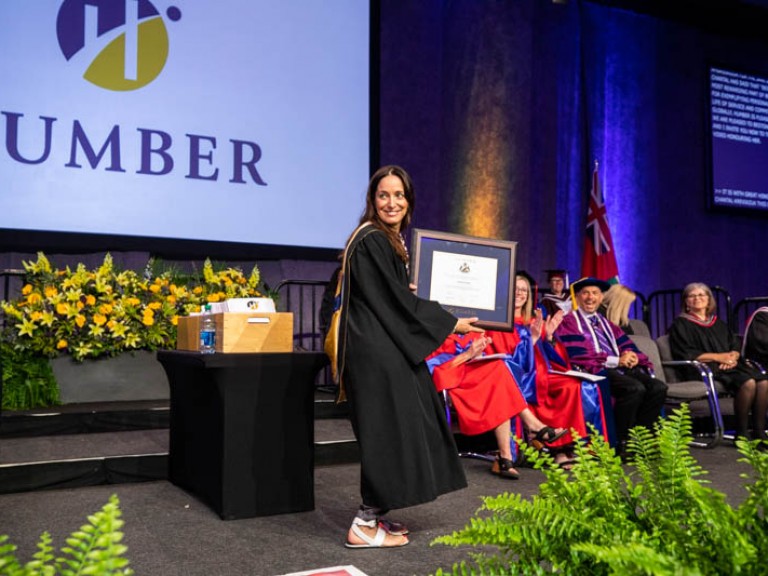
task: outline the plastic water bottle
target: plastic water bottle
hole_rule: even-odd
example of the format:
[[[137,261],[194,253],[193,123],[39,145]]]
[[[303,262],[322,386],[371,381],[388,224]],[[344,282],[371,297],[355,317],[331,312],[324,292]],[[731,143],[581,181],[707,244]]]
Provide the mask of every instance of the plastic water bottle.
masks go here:
[[[204,305],[203,313],[200,319],[200,341],[199,352],[205,354],[211,354],[215,352],[215,339],[216,333],[215,320],[213,315],[211,312],[211,304]]]

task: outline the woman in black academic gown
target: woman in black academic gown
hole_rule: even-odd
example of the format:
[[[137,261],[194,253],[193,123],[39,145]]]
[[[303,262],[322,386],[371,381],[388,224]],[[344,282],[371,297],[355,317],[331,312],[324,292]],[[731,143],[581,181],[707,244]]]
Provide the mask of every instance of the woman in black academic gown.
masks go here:
[[[725,323],[714,314],[716,305],[712,292],[707,285],[698,282],[689,284],[683,291],[683,311],[674,321],[670,331],[670,344],[673,356],[677,359],[705,362],[711,367],[714,377],[734,394],[734,409],[736,418],[737,436],[749,438],[749,415],[751,410],[753,419],[753,437],[766,441],[766,412],[768,408],[768,381],[761,372],[747,363],[740,355],[738,340]]]
[[[408,287],[408,255],[401,232],[410,222],[414,206],[413,184],[404,169],[386,165],[374,174],[368,188],[365,212],[358,228],[347,242],[339,356],[342,392],[350,402],[352,424],[360,448],[362,504],[348,532],[346,546],[355,548],[394,547],[408,544],[407,527],[383,517],[388,511],[432,501],[441,494],[465,487],[466,481],[453,438],[446,421],[443,409],[424,360],[451,333],[483,332],[470,324],[475,318],[457,319],[434,302],[417,298]]]

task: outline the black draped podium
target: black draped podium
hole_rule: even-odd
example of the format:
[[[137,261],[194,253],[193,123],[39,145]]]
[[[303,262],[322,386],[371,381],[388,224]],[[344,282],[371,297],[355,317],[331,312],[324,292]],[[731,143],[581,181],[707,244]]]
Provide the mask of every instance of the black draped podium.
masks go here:
[[[327,362],[326,354],[313,352],[234,354],[201,354],[194,352],[160,351],[157,356],[168,376],[171,394],[169,478],[173,483],[204,500],[225,520],[312,510],[314,506],[314,421],[313,408],[315,375]]]

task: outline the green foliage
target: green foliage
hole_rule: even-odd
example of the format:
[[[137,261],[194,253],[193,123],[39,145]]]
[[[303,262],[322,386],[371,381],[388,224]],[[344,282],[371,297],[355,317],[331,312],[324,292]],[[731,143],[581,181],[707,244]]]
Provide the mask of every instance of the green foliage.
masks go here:
[[[17,351],[7,342],[0,340],[0,374],[2,374],[2,410],[23,410],[38,407],[54,406],[59,404],[59,390],[52,370],[47,358],[43,356]]]
[[[262,297],[266,288],[256,265],[247,276],[238,268],[221,266],[217,269],[209,259],[205,259],[200,275],[182,276],[177,268],[150,259],[143,275],[131,270],[117,270],[109,253],[101,265],[90,271],[81,263],[74,268],[55,269],[43,253],[38,253],[37,261],[24,262],[25,278],[20,297],[9,301],[0,301],[0,340],[4,383],[8,382],[3,401],[3,408],[20,410],[59,404],[53,374],[42,359],[67,354],[79,362],[87,358],[107,357],[140,350],[172,349],[176,347],[178,318],[200,310],[207,303],[224,301],[228,299]]]
[[[61,548],[61,556],[56,557],[51,538],[47,531],[42,534],[37,545],[38,550],[31,561],[22,566],[14,554],[17,547],[9,543],[7,534],[0,536],[0,576],[52,576],[56,575],[69,576],[84,575],[105,576],[128,576],[134,573],[128,566],[129,560],[123,556],[128,548],[121,543],[123,536],[121,529],[124,523],[120,518],[121,514],[118,497],[113,494],[101,510],[88,517],[88,523],[70,535],[66,540],[67,545]]]
[[[578,461],[569,473],[554,465],[551,456],[523,446],[527,458],[547,476],[537,495],[528,500],[510,493],[484,498],[482,506],[464,529],[436,539],[433,544],[474,547],[469,559],[453,565],[452,572],[437,570],[436,575],[534,574],[595,575],[610,574],[672,576],[700,576],[729,574],[752,575],[764,574],[768,548],[768,524],[765,517],[768,500],[768,454],[759,450],[756,442],[737,441],[737,447],[754,472],[747,477],[749,497],[736,509],[730,507],[723,494],[708,486],[702,469],[690,453],[691,419],[685,406],[658,424],[653,432],[639,427],[631,431],[628,468],[602,439],[597,438],[588,446],[579,444],[576,449]]]
[[[77,361],[141,349],[174,348],[176,344],[178,317],[200,311],[203,304],[241,297],[262,297],[260,273],[256,265],[247,277],[240,269],[231,267],[216,271],[210,260],[206,259],[200,279],[177,279],[172,268],[157,276],[150,276],[152,265],[143,277],[132,270],[120,271],[115,268],[111,255],[107,254],[99,267],[90,271],[81,263],[73,270],[68,267],[63,270],[54,269],[44,254],[39,253],[37,262],[24,262],[25,282],[18,299],[0,302],[5,324],[2,339],[12,345],[15,350],[50,357],[65,353]]]

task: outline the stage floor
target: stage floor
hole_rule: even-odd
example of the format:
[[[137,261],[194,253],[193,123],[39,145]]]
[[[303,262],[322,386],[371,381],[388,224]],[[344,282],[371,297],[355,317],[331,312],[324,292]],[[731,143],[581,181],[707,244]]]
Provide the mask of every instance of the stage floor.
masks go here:
[[[62,461],[77,459],[160,454],[167,454],[169,445],[169,428],[142,430],[132,430],[117,432],[100,432],[80,434],[63,434],[0,439],[0,465]],[[323,419],[315,421],[315,443],[354,442],[351,426],[347,419]]]
[[[321,406],[316,408],[315,433],[315,507],[314,511],[223,522],[207,504],[163,479],[170,430],[162,424],[163,405],[131,407],[154,412],[155,428],[83,433],[64,433],[0,437],[0,471],[27,467],[18,464],[41,462],[60,462],[115,458],[119,461],[105,465],[105,474],[119,483],[99,484],[101,477],[86,468],[72,468],[92,486],[69,487],[53,482],[44,489],[0,493],[0,534],[8,534],[21,560],[30,560],[41,532],[49,530],[58,549],[65,537],[85,523],[86,517],[101,508],[112,493],[121,499],[128,559],[137,574],[172,576],[203,576],[240,574],[272,576],[332,566],[353,566],[368,576],[427,574],[465,558],[465,551],[429,544],[435,537],[463,527],[481,503],[481,497],[511,491],[528,498],[536,494],[544,476],[538,471],[521,466],[521,478],[513,482],[490,475],[487,461],[461,459],[469,482],[468,488],[441,497],[434,502],[392,513],[393,518],[407,523],[412,532],[410,545],[396,550],[348,550],[343,545],[346,531],[359,503],[359,466],[350,421],[338,413],[328,395],[320,395]],[[746,497],[745,481],[740,475],[748,470],[729,441],[714,449],[691,449],[708,474],[704,477],[735,506]],[[147,461],[146,477],[136,480],[145,470],[136,471],[123,459]],[[97,428],[113,426],[115,418],[94,417]],[[83,411],[81,407],[62,407],[60,413]],[[17,475],[8,478],[22,485]],[[91,408],[100,414],[103,406]]]
[[[166,481],[85,487],[0,495],[0,533],[7,534],[18,547],[17,556],[25,561],[30,559],[40,534],[46,529],[50,532],[57,550],[63,545],[63,538],[82,525],[87,515],[100,509],[112,493],[121,499],[127,555],[136,574],[175,576],[253,575],[271,576],[331,566],[354,566],[369,576],[429,574],[464,557],[465,551],[429,544],[435,537],[463,527],[480,504],[481,497],[507,491],[518,493],[527,498],[537,493],[543,474],[529,468],[522,468],[519,481],[504,480],[490,474],[485,461],[462,459],[470,487],[441,497],[431,503],[394,512],[390,516],[407,524],[411,530],[411,544],[395,550],[348,550],[343,545],[346,531],[359,502],[359,464],[350,464],[315,467],[315,511],[223,522],[207,505]],[[693,449],[692,453],[708,472],[706,478],[712,486],[724,492],[732,505],[737,504],[745,498],[744,480],[739,475],[749,469],[738,461],[739,453],[727,443],[713,450]]]

